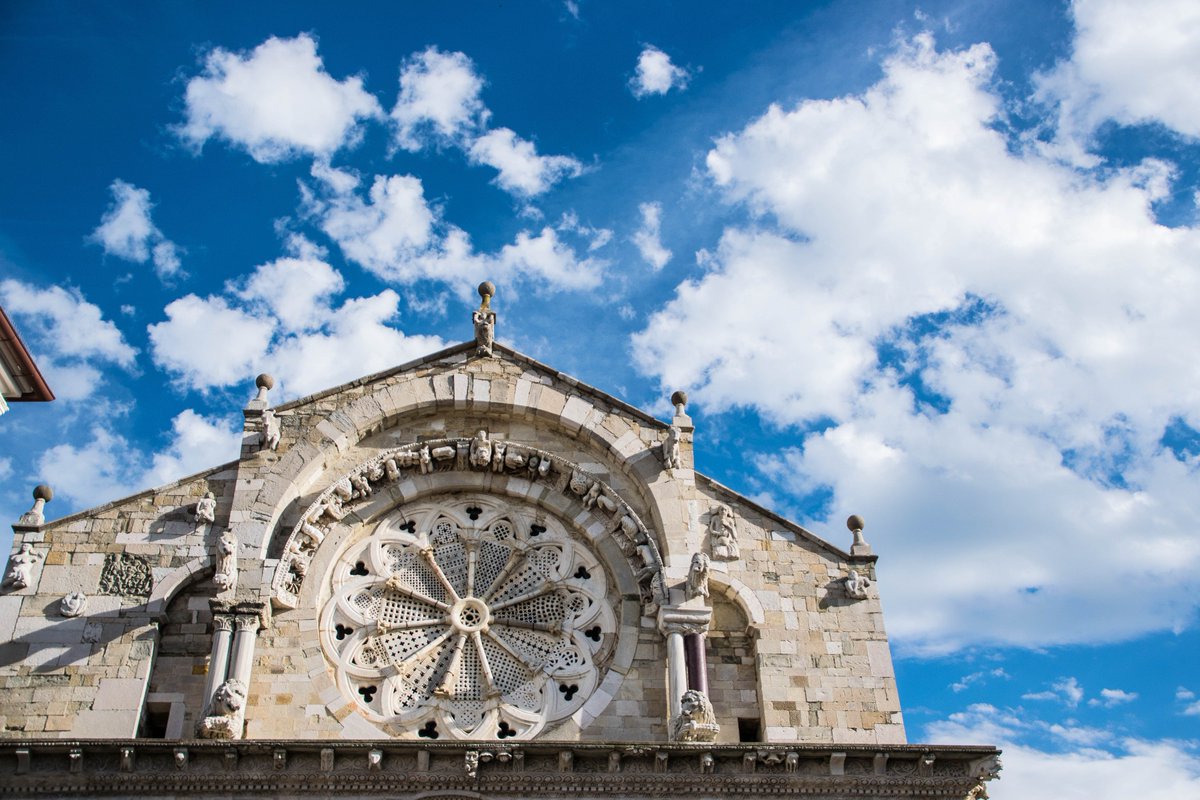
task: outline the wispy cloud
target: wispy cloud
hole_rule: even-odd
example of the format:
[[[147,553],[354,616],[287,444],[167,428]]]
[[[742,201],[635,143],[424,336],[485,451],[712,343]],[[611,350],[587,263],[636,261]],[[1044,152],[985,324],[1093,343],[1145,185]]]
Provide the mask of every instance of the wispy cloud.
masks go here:
[[[117,179],[111,184],[112,202],[103,215],[99,225],[88,239],[101,246],[106,254],[137,263],[152,261],[156,272],[161,279],[169,279],[179,274],[181,250],[175,243],[167,239],[151,219],[152,204],[149,191]]]
[[[634,234],[632,239],[643,259],[656,271],[661,270],[670,260],[673,253],[662,245],[661,238],[661,225],[662,207],[661,203],[639,203],[639,212],[641,219],[641,226]]]

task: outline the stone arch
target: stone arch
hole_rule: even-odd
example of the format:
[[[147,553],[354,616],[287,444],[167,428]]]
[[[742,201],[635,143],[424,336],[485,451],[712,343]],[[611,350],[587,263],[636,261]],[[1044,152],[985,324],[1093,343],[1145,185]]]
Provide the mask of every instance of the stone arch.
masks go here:
[[[195,558],[174,570],[156,582],[147,603],[147,609],[150,614],[155,615],[164,613],[171,602],[180,591],[199,579],[205,572],[215,569],[215,563],[212,554]]]
[[[207,579],[214,568],[214,560],[210,555],[193,559],[170,573],[156,584],[147,605],[159,621],[154,641],[155,651],[150,672],[146,675],[139,735],[172,739],[189,738],[196,722],[203,713],[205,674],[211,649],[211,612],[207,601],[213,594]],[[204,633],[191,632],[195,625],[205,625]]]
[[[365,697],[364,714],[346,715],[359,705],[355,694],[371,687],[347,682],[339,644],[333,641],[334,599],[348,575],[374,576],[360,581],[394,592],[390,579],[401,574],[385,560],[365,571],[362,547],[394,530],[404,530],[409,518],[407,547],[431,559],[432,528],[418,527],[409,511],[432,499],[463,501],[478,494],[485,510],[489,499],[526,506],[556,521],[602,566],[599,601],[609,622],[588,631],[595,644],[576,638],[595,623],[569,627],[564,645],[595,649],[597,661],[578,679],[540,689],[542,702],[564,688],[569,702],[578,685],[579,697],[571,707],[553,703],[556,712],[538,721],[530,717],[528,728],[510,727],[521,739],[537,735],[545,724],[586,726],[606,709],[633,662],[642,613],[652,613],[664,598],[661,561],[652,538],[635,513],[610,486],[584,472],[575,463],[516,441],[491,441],[479,436],[472,439],[447,439],[410,444],[381,453],[347,471],[316,497],[291,531],[270,586],[276,608],[295,608],[318,619],[313,635],[320,639],[332,673],[314,677],[314,685],[322,694],[337,686],[338,694],[326,704],[330,715],[360,732],[369,727],[379,735],[418,736],[411,718],[373,705],[375,688]],[[338,626],[337,642],[357,631],[352,641],[367,645],[390,631],[360,619],[344,618]],[[443,736],[457,716],[420,719],[420,724],[435,722]],[[488,725],[474,724],[470,730],[452,730],[454,736],[478,736]],[[387,607],[403,600],[399,595],[382,595]],[[392,690],[372,680],[381,698]],[[394,667],[411,664],[407,650]],[[448,625],[439,615],[424,625]],[[554,593],[573,589],[565,584]],[[591,660],[580,650],[585,666]],[[593,578],[585,571],[577,579]]]
[[[610,413],[577,395],[566,395],[556,387],[524,379],[519,380],[512,394],[500,400],[491,396],[489,379],[466,372],[453,372],[445,375],[415,377],[361,396],[308,425],[309,435],[293,443],[264,483],[253,502],[252,514],[267,521],[266,531],[274,530],[288,505],[304,495],[320,478],[332,456],[346,451],[375,432],[392,427],[409,415],[466,412],[532,420],[577,439],[584,437],[608,456],[629,478],[640,495],[637,499],[652,517],[652,530],[662,531],[652,479],[661,471],[661,464],[654,451],[657,443],[646,443],[637,429],[622,414]],[[643,428],[659,428],[664,437],[668,425],[647,416],[640,420]],[[537,385],[541,394],[537,402],[530,402],[530,389]],[[259,543],[265,557],[269,536]],[[660,549],[666,546],[665,536],[655,543]],[[288,405],[277,409],[285,419]],[[434,388],[435,381],[447,388]]]
[[[575,463],[525,443],[482,439],[449,439],[409,444],[374,456],[333,480],[301,514],[285,543],[270,584],[271,599],[278,608],[296,608],[311,563],[326,537],[340,527],[364,524],[400,504],[435,491],[479,489],[530,498],[579,525],[612,565],[623,562],[636,580],[633,586],[622,586],[623,591],[640,585],[645,604],[656,605],[666,600],[662,559],[655,535],[612,487],[585,472]]]
[[[751,627],[756,629],[765,624],[765,610],[753,591],[747,585],[725,572],[717,570],[711,570],[709,576],[710,588],[715,588],[740,609],[747,619]]]

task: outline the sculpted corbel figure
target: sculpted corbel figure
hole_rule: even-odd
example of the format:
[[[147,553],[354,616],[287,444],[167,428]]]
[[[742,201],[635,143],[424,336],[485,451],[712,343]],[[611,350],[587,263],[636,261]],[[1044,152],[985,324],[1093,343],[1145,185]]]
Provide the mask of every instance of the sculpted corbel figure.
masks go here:
[[[198,524],[211,523],[215,521],[216,502],[214,492],[208,491],[204,495],[197,503],[195,509],[195,520]]]
[[[492,446],[487,436],[487,432],[483,430],[479,430],[472,439],[470,451],[470,462],[472,466],[478,469],[485,469],[490,465],[492,454]]]
[[[493,355],[494,329],[497,314],[490,308],[490,300],[495,292],[495,286],[489,280],[479,284],[478,291],[481,297],[481,306],[473,312],[472,317],[475,338],[478,354],[489,356]]]
[[[281,433],[280,421],[274,411],[269,409],[264,411],[262,416],[263,428],[261,444],[261,449],[266,449],[271,451],[275,451],[280,443]]]
[[[667,438],[661,446],[661,454],[664,465],[667,469],[673,469],[682,467],[680,441],[681,434],[678,428],[671,426],[668,430]]]
[[[735,520],[731,509],[724,505],[719,505],[712,509],[709,520],[710,544],[713,558],[720,560],[736,560],[739,556],[738,537]]]
[[[591,509],[596,505],[601,495],[601,485],[598,481],[593,483],[583,498],[583,504],[586,508]]]
[[[506,442],[498,441],[493,443],[493,454],[491,462],[493,472],[503,472],[505,465],[505,459],[507,448]]]
[[[22,544],[18,552],[10,558],[8,570],[4,579],[4,585],[16,589],[23,589],[28,587],[32,582],[33,571],[37,563],[42,559],[41,555],[34,551],[31,544],[27,542]]]
[[[709,588],[708,584],[710,563],[708,556],[701,552],[693,554],[690,566],[686,587],[686,597],[690,599],[709,596]]]
[[[584,473],[576,470],[572,472],[569,483],[569,488],[572,493],[580,497],[585,497],[594,482]]]
[[[709,742],[714,741],[720,729],[711,703],[702,692],[692,689],[684,693],[681,698],[681,713],[671,721],[671,737],[672,741],[693,742]]]
[[[355,472],[350,477],[350,481],[355,493],[356,497],[367,497],[372,495],[372,489],[366,476],[360,472]]]
[[[431,451],[429,447],[423,447],[419,452],[418,456],[419,460],[419,466],[421,474],[429,474],[433,472],[433,461]]]
[[[868,590],[872,582],[869,578],[860,575],[857,571],[852,569],[843,581],[844,586],[847,596],[853,599],[866,599],[868,596]]]
[[[221,535],[216,545],[216,571],[213,578],[213,582],[221,591],[232,591],[236,589],[237,577],[237,554],[238,542],[232,531],[226,530]]]
[[[223,739],[241,738],[244,721],[244,714],[248,691],[246,685],[240,680],[232,679],[226,681],[219,686],[214,694],[206,716],[201,720],[197,731],[200,738]]]
[[[87,597],[82,591],[75,591],[65,596],[60,602],[60,612],[63,617],[72,618],[82,615],[86,609],[87,603]]]

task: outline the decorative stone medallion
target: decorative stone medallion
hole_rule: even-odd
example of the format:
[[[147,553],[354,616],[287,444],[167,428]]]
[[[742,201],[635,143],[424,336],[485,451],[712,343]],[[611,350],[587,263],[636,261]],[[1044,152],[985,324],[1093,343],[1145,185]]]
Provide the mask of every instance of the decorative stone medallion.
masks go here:
[[[600,560],[567,524],[526,501],[473,492],[430,496],[393,510],[362,538],[345,547],[328,574],[328,598],[321,615],[321,644],[342,692],[369,719],[405,739],[526,739],[579,711],[600,684],[618,637],[614,592]]]

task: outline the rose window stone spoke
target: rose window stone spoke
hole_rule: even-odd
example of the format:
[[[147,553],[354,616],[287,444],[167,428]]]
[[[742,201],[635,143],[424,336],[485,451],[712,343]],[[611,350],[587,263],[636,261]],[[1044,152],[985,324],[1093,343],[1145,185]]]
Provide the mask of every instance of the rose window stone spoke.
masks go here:
[[[329,574],[329,597],[322,614],[322,644],[343,694],[369,718],[401,737],[416,738],[433,723],[441,734],[464,739],[529,738],[580,709],[598,686],[616,636],[615,598],[603,566],[581,535],[534,505],[482,494],[456,494],[432,498],[396,509],[345,548]]]

